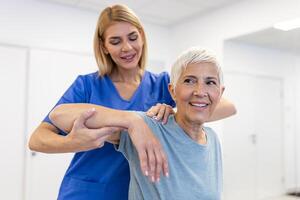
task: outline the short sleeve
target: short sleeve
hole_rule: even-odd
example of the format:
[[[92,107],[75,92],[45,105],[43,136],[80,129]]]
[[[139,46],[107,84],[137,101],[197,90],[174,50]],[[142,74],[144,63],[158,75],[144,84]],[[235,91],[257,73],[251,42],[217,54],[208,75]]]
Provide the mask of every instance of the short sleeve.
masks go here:
[[[165,103],[173,107],[173,108],[176,107],[176,103],[175,102],[172,98],[169,92],[168,86],[170,82],[170,77],[168,73],[166,72],[162,72],[163,80],[164,83],[162,88],[164,96],[165,96]]]
[[[61,104],[70,103],[87,103],[87,88],[84,76],[78,76],[68,89],[66,91],[53,108]],[[45,122],[49,123],[53,125],[49,117],[49,116],[50,111],[44,119],[43,122]],[[65,133],[61,131],[61,134],[65,134]]]

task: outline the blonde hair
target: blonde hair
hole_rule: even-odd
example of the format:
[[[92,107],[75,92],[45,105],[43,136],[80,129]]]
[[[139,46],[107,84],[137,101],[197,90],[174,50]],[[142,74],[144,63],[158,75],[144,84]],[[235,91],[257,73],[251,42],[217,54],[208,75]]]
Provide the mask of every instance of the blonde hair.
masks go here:
[[[183,72],[189,64],[206,63],[210,63],[215,65],[217,67],[218,73],[218,77],[221,85],[223,85],[223,74],[219,64],[215,55],[211,52],[206,49],[198,47],[192,47],[183,52],[176,60],[174,64],[172,65],[171,72],[170,80],[171,84],[175,87],[179,78]]]
[[[126,22],[131,24],[136,27],[142,36],[143,42],[142,54],[138,64],[141,69],[144,70],[146,65],[147,57],[147,45],[145,32],[143,27],[139,19],[131,9],[124,5],[117,4],[117,5],[110,6],[104,9],[101,13],[98,19],[95,33],[94,38],[94,52],[99,71],[100,77],[106,74],[110,74],[116,66],[115,62],[114,62],[109,54],[105,54],[104,49],[104,40],[103,36],[105,31],[109,26],[115,22]]]

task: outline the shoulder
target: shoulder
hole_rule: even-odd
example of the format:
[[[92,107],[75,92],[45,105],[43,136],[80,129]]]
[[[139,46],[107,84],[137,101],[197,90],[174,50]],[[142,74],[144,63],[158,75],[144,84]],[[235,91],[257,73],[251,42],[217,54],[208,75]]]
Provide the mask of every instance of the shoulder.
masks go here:
[[[74,83],[77,84],[83,85],[85,88],[89,88],[94,89],[94,88],[98,89],[102,87],[106,88],[108,84],[109,86],[109,77],[107,75],[101,76],[100,76],[98,71],[92,73],[81,75],[79,75],[76,79]]]
[[[145,71],[145,74],[149,76],[150,78],[157,79],[170,79],[170,77],[167,71],[166,73],[165,71],[160,73],[152,73],[154,72]]]
[[[214,137],[218,136],[217,135],[215,131],[211,128],[206,126],[203,127],[203,128],[205,132],[206,133],[213,136]]]
[[[149,125],[149,124],[152,125],[158,124],[158,122],[150,117],[147,116],[145,112],[139,111],[133,111],[138,115]]]
[[[205,133],[207,134],[210,139],[216,143],[219,143],[219,137],[218,135],[212,128],[208,127],[205,126],[204,129]]]
[[[99,77],[99,72],[97,71],[95,72],[81,75],[77,75],[79,76],[75,79],[78,80],[91,81],[97,79],[101,79],[100,75]]]
[[[156,135],[160,133],[158,133],[159,131],[157,130],[161,130],[162,123],[161,123],[156,120],[152,118],[147,116],[145,112],[137,111],[134,112],[139,115],[145,122],[148,126],[153,132]]]
[[[157,73],[153,73],[148,71],[145,71],[145,75],[149,77],[150,79],[155,80],[160,80],[169,82],[170,78],[168,73],[166,72]]]

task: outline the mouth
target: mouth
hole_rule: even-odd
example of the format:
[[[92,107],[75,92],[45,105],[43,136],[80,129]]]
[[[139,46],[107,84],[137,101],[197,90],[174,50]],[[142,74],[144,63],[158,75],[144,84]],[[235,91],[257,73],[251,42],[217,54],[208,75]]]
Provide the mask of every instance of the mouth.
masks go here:
[[[204,103],[200,102],[202,103],[198,102],[189,102],[189,106],[190,105],[194,107],[202,110],[207,108],[209,105],[208,103]]]
[[[136,53],[132,53],[134,54],[131,54],[120,56],[121,59],[126,62],[132,62],[134,59],[136,55]]]

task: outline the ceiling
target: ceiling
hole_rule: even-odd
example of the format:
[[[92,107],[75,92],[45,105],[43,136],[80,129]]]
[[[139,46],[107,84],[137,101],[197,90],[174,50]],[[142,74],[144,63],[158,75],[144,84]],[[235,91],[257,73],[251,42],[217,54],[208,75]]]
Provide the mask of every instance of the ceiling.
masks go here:
[[[264,30],[241,36],[231,39],[231,41],[236,41],[265,47],[270,48],[274,48],[295,53],[300,53],[300,28],[289,31],[284,31],[273,28],[269,28]]]
[[[150,22],[155,24],[167,26],[174,25],[190,18],[197,15],[201,15],[232,4],[243,1],[244,0],[118,0],[120,1],[114,0],[41,0],[44,1],[53,2],[71,6],[80,9],[87,9],[97,13],[99,13],[101,10],[109,5],[117,4],[118,3],[125,4],[135,11],[140,18],[144,21]]]

